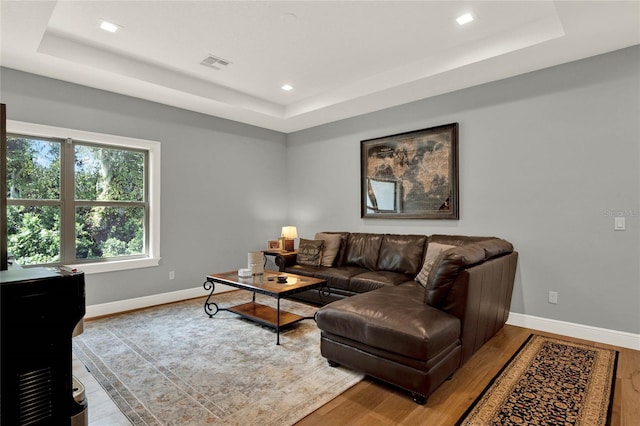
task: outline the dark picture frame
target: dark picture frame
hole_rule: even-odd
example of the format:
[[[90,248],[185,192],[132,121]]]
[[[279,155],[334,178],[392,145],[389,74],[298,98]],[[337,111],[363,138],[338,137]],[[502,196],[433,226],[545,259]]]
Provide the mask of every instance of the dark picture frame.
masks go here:
[[[361,141],[361,218],[416,219],[442,219],[459,220],[458,138],[458,122],[444,125]]]

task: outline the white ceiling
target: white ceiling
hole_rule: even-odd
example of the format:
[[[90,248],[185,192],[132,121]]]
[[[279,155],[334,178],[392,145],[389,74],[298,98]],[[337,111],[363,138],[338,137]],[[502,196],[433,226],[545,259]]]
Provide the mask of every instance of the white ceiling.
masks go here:
[[[1,1],[1,65],[3,66],[285,132],[290,132],[634,45],[640,43],[640,1],[181,1]],[[209,54],[228,60],[231,64],[217,71],[199,64]],[[103,18],[122,27],[114,35],[98,29]],[[466,11],[474,14],[475,21],[461,28],[454,19]],[[279,89],[285,82],[295,87],[290,93]]]

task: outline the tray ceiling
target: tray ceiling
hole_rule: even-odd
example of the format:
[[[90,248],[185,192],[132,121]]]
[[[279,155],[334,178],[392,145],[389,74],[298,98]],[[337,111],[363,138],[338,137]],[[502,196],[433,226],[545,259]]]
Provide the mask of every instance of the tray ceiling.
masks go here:
[[[2,33],[1,66],[12,68],[284,132],[290,132],[611,51],[640,43],[640,1],[532,1],[528,2],[452,1],[97,1],[1,1]],[[116,33],[105,32],[98,27],[103,19],[120,27]],[[470,12],[476,20],[466,25],[457,25],[456,17]],[[292,91],[281,90],[283,84],[294,86]]]

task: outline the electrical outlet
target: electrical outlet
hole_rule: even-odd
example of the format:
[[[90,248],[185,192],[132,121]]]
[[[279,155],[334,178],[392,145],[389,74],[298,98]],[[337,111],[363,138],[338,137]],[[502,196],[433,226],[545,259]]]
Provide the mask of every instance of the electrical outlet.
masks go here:
[[[555,291],[549,291],[548,295],[548,299],[549,303],[553,304],[557,304],[558,302],[558,293]]]
[[[175,279],[175,271],[170,271],[169,274],[169,279],[171,280]]]

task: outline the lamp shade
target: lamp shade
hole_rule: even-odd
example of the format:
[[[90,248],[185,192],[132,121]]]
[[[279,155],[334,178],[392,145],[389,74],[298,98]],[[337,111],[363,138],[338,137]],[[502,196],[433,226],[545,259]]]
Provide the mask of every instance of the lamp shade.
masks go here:
[[[298,238],[297,229],[295,226],[283,226],[282,229],[281,236],[285,238],[291,239]]]

